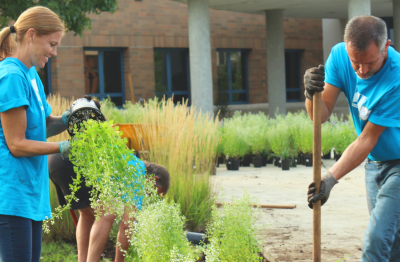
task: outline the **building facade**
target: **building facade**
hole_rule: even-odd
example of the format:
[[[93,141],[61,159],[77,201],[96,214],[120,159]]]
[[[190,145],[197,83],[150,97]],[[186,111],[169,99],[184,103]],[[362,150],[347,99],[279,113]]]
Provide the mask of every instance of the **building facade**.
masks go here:
[[[175,103],[185,98],[191,100],[189,58],[188,15],[187,5],[168,0],[119,0],[119,11],[113,14],[105,13],[98,15],[91,15],[92,23],[91,29],[84,32],[82,38],[69,32],[63,39],[58,49],[58,55],[50,60],[49,67],[40,72],[48,92],[68,97],[81,97],[87,93],[103,99],[108,96],[120,107],[126,100],[132,100],[131,87],[135,101],[165,96],[174,98]],[[228,106],[245,111],[256,111],[268,102],[267,60],[266,41],[268,36],[265,16],[214,10],[210,9],[210,22],[213,92],[214,106]],[[306,19],[284,18],[285,75],[286,85],[281,88],[286,90],[286,98],[289,110],[292,103],[304,101],[302,77],[306,69],[324,62],[322,34],[322,19]]]

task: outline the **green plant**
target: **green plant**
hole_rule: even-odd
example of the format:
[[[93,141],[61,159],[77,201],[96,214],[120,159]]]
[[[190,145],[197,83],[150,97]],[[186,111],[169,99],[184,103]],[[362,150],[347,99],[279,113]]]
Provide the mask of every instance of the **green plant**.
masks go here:
[[[274,153],[279,156],[284,160],[288,159],[291,155],[290,142],[291,135],[289,131],[289,128],[283,116],[281,116],[277,115],[277,117],[275,121],[276,125],[271,127],[268,132],[268,137],[270,142],[271,148]]]
[[[223,149],[224,154],[229,156],[231,158],[237,159],[245,155],[249,152],[250,148],[249,144],[245,141],[246,131],[243,121],[243,118],[240,111],[236,111],[234,115],[231,119],[226,119],[224,122],[222,142]]]
[[[184,230],[185,218],[181,215],[179,206],[174,203],[169,203],[166,199],[148,206],[137,213],[128,234],[132,236],[131,240],[132,246],[135,251],[129,252],[126,260],[135,261],[151,262],[156,261],[162,262],[177,261],[195,261],[196,255],[190,244],[186,238],[186,234]]]
[[[208,176],[213,170],[217,153],[217,147],[221,139],[220,124],[218,117],[214,118],[207,114],[203,114],[187,106],[187,101],[176,106],[171,99],[158,101],[157,99],[146,101],[139,116],[143,128],[132,130],[131,138],[139,140],[145,150],[140,153],[142,158],[165,166],[169,171],[171,178],[171,185],[168,194],[169,199],[180,205],[181,212],[186,218],[186,228],[192,231],[203,229],[211,214],[211,207],[214,203],[215,189]],[[133,122],[138,121],[134,117]],[[147,139],[142,140],[143,136]]]
[[[127,101],[123,106],[123,110],[116,107],[109,97],[101,101],[101,110],[105,117],[109,120],[114,121],[112,122],[116,124],[127,123],[133,123],[133,120],[135,120],[135,123],[142,123],[142,119],[138,116],[142,115],[140,111],[143,110],[143,109],[140,103],[136,103],[134,104],[133,105],[131,101]]]
[[[269,146],[267,130],[268,130],[268,118],[265,114],[261,112],[257,114],[247,114],[243,116],[244,119],[243,123],[243,127],[245,130],[244,139],[250,149],[251,153],[257,156],[260,156],[262,152],[268,150],[268,146]]]
[[[205,253],[207,262],[222,261],[260,261],[263,259],[258,256],[260,249],[256,237],[256,221],[260,214],[258,209],[254,210],[251,204],[255,202],[246,191],[241,198],[236,200],[232,198],[232,203],[225,203],[221,209],[213,207],[212,216],[212,220],[207,226],[207,234],[210,244],[205,247],[204,253]]]
[[[45,231],[49,233],[49,222],[54,225],[54,219],[62,217],[62,212],[69,209],[71,200],[80,201],[76,198],[75,193],[79,188],[81,181],[81,177],[84,176],[86,181],[86,186],[92,186],[91,194],[91,198],[97,201],[92,201],[91,206],[98,211],[103,211],[107,214],[114,214],[120,218],[124,212],[124,206],[127,213],[134,213],[139,204],[146,205],[156,199],[157,195],[151,181],[139,173],[137,165],[129,164],[133,157],[133,152],[126,147],[126,139],[121,139],[121,132],[111,126],[112,122],[98,122],[89,120],[83,123],[78,132],[78,127],[75,125],[75,135],[71,142],[71,148],[70,159],[74,166],[74,170],[77,175],[71,186],[71,195],[66,196],[67,205],[62,207],[57,207],[52,214],[52,218],[46,221],[43,225]],[[96,217],[99,218],[102,212],[96,212]],[[139,203],[141,198],[143,198],[143,202]]]
[[[306,112],[302,111],[296,116],[300,117],[298,121],[301,121],[301,123],[299,131],[300,136],[299,143],[299,150],[305,154],[307,155],[311,155],[313,151],[313,123]]]
[[[73,262],[78,261],[77,251],[75,246],[66,243],[61,241],[55,241],[57,242],[44,243],[42,244],[41,255],[41,260],[39,261],[48,262],[55,262],[53,261],[62,262]]]

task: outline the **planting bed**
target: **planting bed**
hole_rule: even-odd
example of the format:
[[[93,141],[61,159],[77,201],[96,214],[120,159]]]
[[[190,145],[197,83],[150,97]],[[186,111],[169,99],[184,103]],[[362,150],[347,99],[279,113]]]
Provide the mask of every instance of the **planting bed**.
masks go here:
[[[245,188],[250,195],[260,198],[258,204],[293,204],[298,206],[294,209],[262,209],[262,218],[259,222],[268,224],[264,230],[259,231],[260,238],[264,241],[263,248],[264,253],[273,257],[268,261],[312,261],[312,210],[307,207],[306,192],[307,188],[312,179],[312,168],[300,165],[287,171],[282,171],[277,167],[271,165],[257,169],[250,167],[242,167],[236,172],[227,171],[225,165],[220,165],[216,176],[210,177],[218,184],[220,200],[230,199],[232,195],[238,197],[242,195]],[[334,188],[328,201],[322,208],[322,261],[335,261],[344,258],[347,253],[350,257],[344,261],[360,261],[362,244],[369,217],[366,201],[364,179],[364,165],[362,164],[341,180]],[[336,160],[324,160],[324,165],[328,168],[334,164]],[[327,171],[322,167],[322,175]]]

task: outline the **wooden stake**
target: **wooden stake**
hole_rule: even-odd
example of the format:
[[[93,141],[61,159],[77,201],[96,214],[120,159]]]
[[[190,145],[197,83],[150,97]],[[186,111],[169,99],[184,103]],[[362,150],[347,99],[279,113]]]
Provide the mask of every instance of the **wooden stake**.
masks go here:
[[[296,208],[296,205],[278,205],[260,204],[250,204],[254,207],[266,208],[275,209],[292,209]],[[215,205],[219,207],[223,206],[224,203],[219,202],[215,202]],[[227,203],[230,204],[232,203]]]
[[[135,102],[134,98],[133,87],[132,83],[131,74],[127,74],[128,82],[129,80],[130,93],[132,104],[136,103]]]
[[[315,182],[317,190],[315,194],[318,194],[320,190],[321,178],[321,92],[315,92],[313,98],[313,181]],[[313,262],[321,262],[321,202],[319,201],[313,204]]]

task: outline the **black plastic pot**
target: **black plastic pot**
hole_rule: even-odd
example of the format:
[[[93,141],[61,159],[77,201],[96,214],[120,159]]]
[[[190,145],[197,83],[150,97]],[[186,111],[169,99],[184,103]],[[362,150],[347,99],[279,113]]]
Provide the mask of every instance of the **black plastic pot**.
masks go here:
[[[232,166],[231,161],[228,160],[227,162],[226,160],[226,164],[227,170],[231,170]]]
[[[278,165],[277,165],[280,169],[282,166],[282,160],[283,159],[279,158],[276,160],[278,161]]]
[[[304,160],[304,154],[303,153],[299,153],[299,160],[298,164],[303,165],[305,165]]]
[[[286,160],[281,160],[281,164],[282,170],[288,170],[290,169],[290,165],[291,159],[284,159]]]
[[[328,153],[324,155],[323,154],[323,159],[327,159],[325,160],[330,159],[331,159],[331,153],[330,152]]]
[[[312,167],[313,165],[312,160],[313,162],[312,155],[309,156],[304,156],[304,160],[306,168],[307,167]]]
[[[274,162],[274,157],[270,156],[267,155],[267,164],[273,164]]]
[[[187,233],[186,237],[188,241],[195,245],[200,245],[201,240],[202,241],[205,242],[206,238],[206,234],[194,232],[187,231]]]
[[[219,158],[218,156],[218,164],[223,164],[224,162],[224,157],[220,156]]]
[[[262,166],[267,166],[267,156],[265,155],[263,156],[262,157]]]
[[[250,155],[246,155],[242,158],[241,165],[245,167],[249,167],[252,161],[252,156]]]
[[[227,164],[227,165],[229,164],[230,165],[230,169],[227,170],[230,170],[235,171],[239,170],[240,163],[240,159],[228,159]]]
[[[337,162],[340,158],[341,156],[342,155],[335,152],[334,157],[334,158]]]
[[[296,157],[292,158],[291,159],[291,167],[297,167],[298,158]]]
[[[253,164],[255,168],[261,168],[262,166],[262,157],[260,156],[257,157],[256,155],[254,158],[253,156]]]

